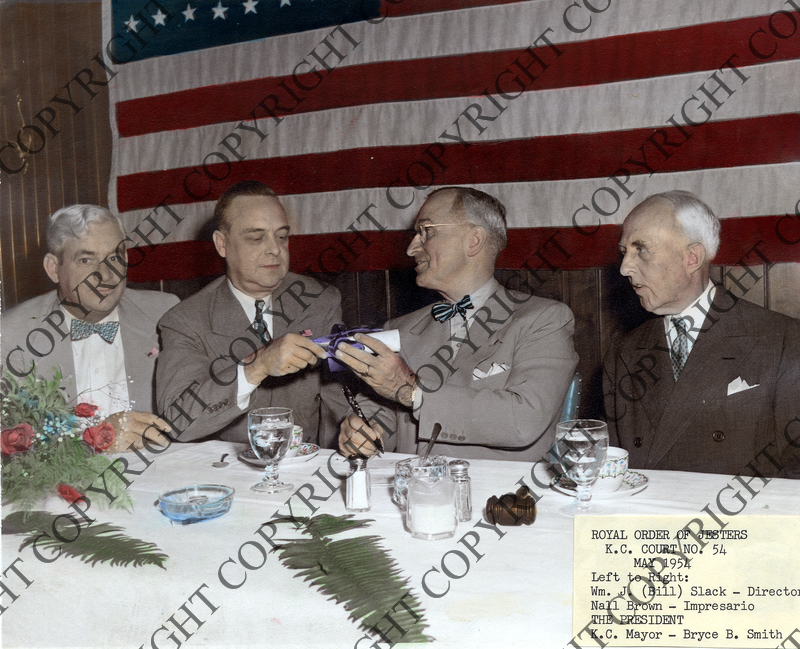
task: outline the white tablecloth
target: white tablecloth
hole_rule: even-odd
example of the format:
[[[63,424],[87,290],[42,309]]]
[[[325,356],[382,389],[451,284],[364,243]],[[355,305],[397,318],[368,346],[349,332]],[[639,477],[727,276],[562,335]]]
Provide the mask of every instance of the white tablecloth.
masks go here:
[[[284,501],[290,494],[267,496],[248,490],[262,472],[235,459],[242,446],[224,442],[176,445],[155,457],[141,475],[130,475],[134,512],[90,508],[91,517],[120,524],[131,536],[154,542],[169,556],[166,568],[91,566],[64,556],[50,565],[38,561],[29,548],[18,552],[22,536],[3,536],[3,570],[19,556],[23,562],[15,564],[33,584],[26,589],[12,571],[2,581],[19,596],[15,602],[5,593],[0,603],[8,608],[0,619],[4,647],[149,647],[155,631],[154,648],[178,647],[170,633],[186,647],[291,646],[353,647],[365,633],[347,618],[347,612],[296,577],[271,554],[262,568],[248,571],[239,565],[238,551],[246,541],[266,543],[255,531],[276,512],[289,513]],[[357,516],[376,520],[370,527],[355,534],[380,534],[422,603],[429,626],[427,633],[442,647],[565,647],[572,638],[572,520],[557,512],[570,498],[532,485],[531,464],[475,460],[470,467],[475,512],[471,523],[460,523],[455,538],[432,542],[414,539],[404,529],[400,511],[391,502],[388,486],[373,486],[372,511]],[[639,494],[602,502],[610,514],[687,514],[687,523],[731,481],[730,476],[673,472],[643,471],[651,483]],[[225,484],[237,489],[233,506],[226,516],[194,525],[174,526],[154,504],[164,490],[201,483]],[[537,520],[532,526],[504,527],[502,539],[491,530],[474,526],[488,497],[514,491],[522,478],[540,495]],[[800,482],[774,479],[749,501],[743,515],[799,514]],[[457,549],[470,559],[469,571],[460,579],[450,579],[448,594],[438,598],[427,596],[420,585],[424,574],[433,567],[441,570],[442,557]],[[326,467],[328,451],[306,462],[281,463],[281,479],[295,485],[312,484],[317,495],[327,496],[331,491],[314,473],[318,468],[327,480],[333,481]],[[178,608],[205,583],[201,592],[217,609],[213,612],[196,596],[189,608],[203,623],[187,622],[188,639],[167,619],[172,615],[181,623],[189,616]],[[322,512],[338,515],[346,513],[341,489],[319,505]],[[390,462],[402,457],[389,454],[372,462],[377,480],[390,472]],[[480,560],[459,540],[469,529],[478,532]],[[427,582],[430,588],[444,591],[448,586],[441,574],[431,573]],[[217,571],[229,557],[222,574],[232,583],[247,579],[237,590],[222,586]],[[446,560],[451,571],[461,574],[465,565],[453,552]],[[244,551],[245,561],[260,562],[256,547],[248,544]],[[53,499],[48,505],[55,514],[71,511],[67,504]],[[210,466],[227,451],[230,465],[221,469]],[[145,464],[129,456],[132,469],[142,470]],[[373,641],[363,640],[358,647],[369,647]]]

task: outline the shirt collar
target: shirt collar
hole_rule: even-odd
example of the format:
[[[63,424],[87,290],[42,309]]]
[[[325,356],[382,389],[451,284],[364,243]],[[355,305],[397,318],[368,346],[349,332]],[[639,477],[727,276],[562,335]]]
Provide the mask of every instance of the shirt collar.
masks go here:
[[[228,277],[227,282],[233,294],[239,302],[250,320],[254,319],[256,308],[255,303],[257,298],[255,298],[247,294],[236,288]],[[272,294],[263,298],[258,298],[263,300],[265,304],[265,308],[271,308],[272,302]]]
[[[118,306],[116,306],[109,315],[104,318],[96,324],[102,324],[108,322],[119,321]],[[71,327],[72,320],[80,319],[79,318],[75,318],[62,304],[61,309],[62,313],[65,315],[65,324],[70,327]]]
[[[716,287],[710,279],[705,289],[701,295],[691,304],[680,313],[664,316],[665,330],[668,332],[672,325],[672,318],[688,318],[691,324],[686,328],[696,331],[700,329],[710,308],[710,304],[713,299]]]
[[[475,312],[483,306],[495,290],[497,282],[494,277],[490,277],[488,282],[487,282],[477,290],[469,294],[469,297],[472,302],[472,304],[475,308],[470,315],[475,315]]]

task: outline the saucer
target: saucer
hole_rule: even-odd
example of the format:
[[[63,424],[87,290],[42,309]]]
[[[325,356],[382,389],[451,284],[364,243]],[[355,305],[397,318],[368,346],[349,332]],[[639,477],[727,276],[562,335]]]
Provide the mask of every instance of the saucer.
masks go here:
[[[298,451],[296,456],[289,458],[284,458],[279,461],[280,466],[293,463],[301,463],[309,460],[314,457],[319,453],[320,449],[318,445],[310,443],[303,443],[298,447]],[[258,458],[251,448],[246,448],[237,455],[238,459],[248,464],[262,468],[266,466],[266,461]]]
[[[614,492],[596,493],[592,492],[592,500],[597,499],[608,499],[621,498],[638,493],[646,488],[649,483],[649,477],[635,471],[628,470],[624,475],[622,485]],[[551,488],[563,494],[570,496],[576,496],[576,491],[574,482],[565,476],[554,477],[551,483]]]

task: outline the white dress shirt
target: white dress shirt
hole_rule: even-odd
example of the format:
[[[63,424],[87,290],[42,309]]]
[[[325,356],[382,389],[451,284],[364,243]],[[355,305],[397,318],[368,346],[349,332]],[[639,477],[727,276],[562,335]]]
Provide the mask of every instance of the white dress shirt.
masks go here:
[[[252,394],[258,386],[249,382],[246,377],[244,365],[239,364],[237,370],[237,405],[243,411],[247,409]],[[254,323],[256,312],[256,299],[237,289],[228,279],[228,284],[231,290],[243,309],[249,322]],[[263,299],[265,304],[262,312],[262,316],[268,333],[271,337],[273,330],[273,318],[270,312],[272,304],[272,296],[270,295]]]
[[[98,406],[105,415],[131,410],[132,406],[129,397],[122,337],[122,331],[118,330],[112,343],[109,343],[98,334],[94,333],[87,338],[71,342],[75,371],[76,403],[87,402]],[[109,315],[98,323],[119,321],[118,309],[116,307]],[[71,329],[73,317],[66,309],[62,309],[67,327]]]
[[[469,294],[474,308],[467,310],[466,316],[462,316],[458,314],[454,315],[448,322],[450,329],[450,338],[454,336],[463,340],[468,329],[471,325],[475,315],[478,310],[483,307],[491,295],[500,286],[493,276],[483,285],[475,291]],[[413,393],[412,409],[416,414],[421,406],[423,397],[421,389],[417,388]],[[453,341],[451,345],[453,349],[453,358],[457,354],[462,343]],[[457,301],[465,296],[460,296]]]
[[[684,324],[687,334],[687,358],[691,351],[695,341],[700,332],[714,296],[715,289],[715,285],[709,280],[707,287],[701,295],[688,307],[678,314],[668,315],[664,316],[664,323],[668,346],[670,350],[678,334],[672,321],[673,318],[687,318]]]
[[[467,311],[465,318],[457,314],[449,320],[451,337],[455,336],[461,339],[465,339],[465,332],[471,324],[477,311],[485,304],[493,292],[496,288],[496,283],[493,277],[474,292],[470,293],[470,299],[474,308]],[[453,342],[452,345],[456,354],[462,343]]]

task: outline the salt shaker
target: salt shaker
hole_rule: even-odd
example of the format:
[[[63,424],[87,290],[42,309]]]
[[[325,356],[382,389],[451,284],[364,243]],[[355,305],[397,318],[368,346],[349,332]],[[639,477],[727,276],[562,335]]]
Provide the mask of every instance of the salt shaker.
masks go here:
[[[457,517],[459,522],[470,521],[472,516],[471,493],[471,480],[468,474],[469,463],[465,460],[453,460],[449,462],[449,471],[455,482],[455,496]]]
[[[351,473],[346,479],[345,487],[346,489],[346,509],[349,511],[360,512],[369,511],[371,507],[371,481],[366,458],[353,458],[349,460],[353,469]]]

